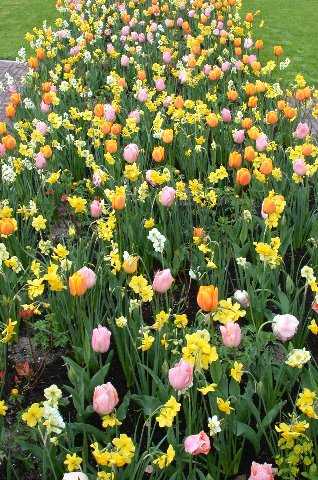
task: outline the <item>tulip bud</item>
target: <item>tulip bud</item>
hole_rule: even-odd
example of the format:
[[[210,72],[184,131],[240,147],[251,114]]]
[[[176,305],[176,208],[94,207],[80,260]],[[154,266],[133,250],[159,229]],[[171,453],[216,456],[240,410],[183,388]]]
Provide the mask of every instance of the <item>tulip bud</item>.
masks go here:
[[[93,330],[91,344],[92,342],[92,349],[97,353],[105,353],[109,350],[110,344],[111,333],[107,328],[100,325],[98,325],[98,327]]]

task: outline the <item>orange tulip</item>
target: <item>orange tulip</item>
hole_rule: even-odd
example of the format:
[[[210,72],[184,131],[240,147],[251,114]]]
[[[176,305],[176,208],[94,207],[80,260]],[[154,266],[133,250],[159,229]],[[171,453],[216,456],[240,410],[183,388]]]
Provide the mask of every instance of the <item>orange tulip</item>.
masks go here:
[[[274,111],[268,111],[266,115],[266,122],[270,125],[275,125],[278,121],[278,116],[276,112]]]
[[[84,295],[87,290],[87,283],[84,276],[79,272],[75,272],[70,278],[69,276],[69,286],[70,294],[73,296],[80,296]]]
[[[2,138],[2,142],[6,149],[9,150],[13,150],[16,146],[16,142],[15,138],[11,135],[8,134]]]
[[[271,200],[273,199],[265,198],[262,205],[262,209],[263,213],[267,214],[271,214],[275,212],[276,208],[275,203]]]
[[[283,54],[283,50],[282,46],[278,45],[280,46],[274,46],[273,51],[275,56],[277,56],[277,57],[282,55]]]
[[[203,228],[201,227],[194,227],[193,230],[193,236],[196,237],[201,238],[203,237],[205,233]]]
[[[174,102],[175,108],[180,109],[182,109],[184,105],[184,101],[182,97],[181,96],[177,96]]]
[[[248,107],[251,108],[256,108],[256,107],[258,103],[258,98],[255,96],[251,96],[250,98],[249,96],[248,103]]]
[[[96,104],[94,108],[94,114],[96,117],[100,117],[100,118],[104,116],[104,105],[102,104]]]
[[[231,101],[236,101],[238,97],[238,94],[236,90],[229,90],[227,93],[227,98]]]
[[[0,135],[4,135],[6,133],[7,129],[6,123],[4,122],[0,122]]]
[[[39,64],[38,59],[35,57],[30,57],[28,60],[28,64],[30,68],[35,70],[36,69],[38,68]]]
[[[309,144],[304,144],[302,147],[302,154],[307,157],[307,156],[311,156],[313,151],[313,145]]]
[[[114,194],[113,198],[112,199],[112,208],[115,210],[123,210],[125,207],[126,202],[126,198],[125,194]]]
[[[260,169],[259,169],[262,174],[266,175],[270,175],[272,172],[273,168],[273,164],[271,159],[270,158],[265,158],[261,164]]]
[[[244,152],[244,159],[250,162],[253,162],[255,159],[257,154],[252,146],[246,146]]]
[[[118,147],[117,145],[117,141],[113,139],[108,139],[110,140],[106,140],[105,144],[105,148],[108,153],[112,154],[117,152]]]
[[[237,183],[242,186],[247,186],[251,181],[251,176],[250,171],[246,168],[242,168],[237,171],[236,180]]]
[[[242,119],[241,124],[242,128],[247,129],[245,130],[249,130],[252,127],[253,123],[251,118],[247,117]]]
[[[154,147],[152,154],[152,158],[155,162],[159,163],[163,161],[165,156],[165,152],[164,147],[160,146],[156,147]]]
[[[47,160],[48,159],[53,155],[51,154],[53,153],[51,147],[48,145],[42,146],[40,150],[41,152]]]
[[[259,50],[262,49],[264,45],[263,40],[259,39],[257,40],[256,40],[255,44],[255,48]]]
[[[10,217],[10,218],[7,217],[5,218],[0,219],[0,234],[4,236],[8,236],[14,233],[17,229],[17,223],[15,219]]]
[[[11,103],[15,106],[19,105],[21,102],[21,95],[17,92],[13,92],[10,97],[10,99]]]
[[[256,92],[256,86],[252,83],[248,83],[245,87],[245,91],[248,96],[254,96]]]
[[[211,285],[207,286],[200,286],[197,296],[197,303],[200,308],[205,312],[210,312],[216,309],[218,304],[218,288],[213,286],[214,285]]]
[[[212,128],[218,127],[217,126],[219,122],[216,114],[212,113],[211,113],[207,115],[206,120],[207,124]]]
[[[111,132],[112,134],[117,136],[120,135],[120,134],[122,130],[122,126],[120,124],[116,123],[114,124],[113,124],[111,128]]]
[[[240,168],[242,163],[242,157],[240,153],[236,151],[234,151],[230,153],[229,158],[229,167],[232,168]]]
[[[173,130],[171,129],[166,129],[164,130],[163,130],[161,138],[163,142],[168,144],[172,143],[173,139]]]
[[[42,47],[36,49],[36,58],[41,61],[45,59],[46,53],[45,55],[45,51]]]
[[[10,103],[6,106],[5,111],[5,113],[7,118],[12,119],[14,118],[16,113],[16,109],[14,105],[11,103]]]
[[[127,273],[130,274],[134,274],[137,270],[138,266],[138,262],[139,258],[138,256],[132,256],[124,260],[124,261],[122,265],[123,270]]]

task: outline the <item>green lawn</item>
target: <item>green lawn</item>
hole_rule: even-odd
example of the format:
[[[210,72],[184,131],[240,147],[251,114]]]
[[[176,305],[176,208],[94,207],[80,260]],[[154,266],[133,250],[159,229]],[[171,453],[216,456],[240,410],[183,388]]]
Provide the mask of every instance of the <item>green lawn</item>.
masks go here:
[[[0,58],[5,59],[15,59],[17,52],[24,42],[24,36],[26,32],[31,31],[34,26],[40,26],[45,19],[50,23],[56,18],[57,14],[55,7],[55,0],[0,0],[0,20],[1,24],[0,33]]]
[[[318,84],[318,50],[317,46],[318,34],[318,0],[303,0],[299,2],[295,0],[243,0],[243,12],[250,10],[254,11],[261,10],[261,14],[256,17],[255,25],[258,37],[264,39],[265,47],[262,53],[262,58],[267,60],[271,57],[273,45],[280,44],[285,48],[285,55],[290,58],[291,64],[285,72],[280,75],[289,80],[293,79],[296,73],[303,72],[310,83]],[[0,20],[2,27],[0,31],[0,58],[15,58],[17,52],[24,40],[24,34],[35,26],[39,26],[45,18],[51,23],[56,16],[55,0],[0,0]],[[262,18],[265,26],[259,28]]]
[[[284,48],[285,52],[284,58],[289,56],[291,63],[288,68],[281,75],[291,81],[297,73],[303,73],[309,82],[318,86],[318,0],[242,0],[243,4],[243,12],[260,10],[261,12],[256,18],[255,22],[256,30],[258,37],[263,39],[265,43],[265,47],[263,51],[262,58],[269,59],[272,54],[272,49],[273,45],[281,44]],[[262,18],[264,21],[264,26],[259,28]]]

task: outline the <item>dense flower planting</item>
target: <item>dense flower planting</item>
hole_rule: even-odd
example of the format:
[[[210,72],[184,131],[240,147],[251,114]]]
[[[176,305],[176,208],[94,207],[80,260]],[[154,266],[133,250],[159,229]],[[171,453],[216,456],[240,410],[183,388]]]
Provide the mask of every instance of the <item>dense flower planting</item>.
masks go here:
[[[318,150],[310,119],[318,116],[317,93],[300,74],[288,89],[275,82],[275,70],[286,66],[281,45],[273,48],[273,61],[262,60],[263,41],[253,36],[254,13],[241,17],[239,0],[155,0],[112,2],[104,0],[57,0],[59,16],[53,29],[45,24],[26,36],[32,51],[22,94],[9,79],[10,97],[6,112],[9,121],[0,124],[1,202],[0,206],[1,356],[0,437],[4,478],[36,478],[60,480],[227,479],[243,473],[251,480],[318,478],[318,369],[316,364],[318,324],[318,239],[317,186]],[[44,362],[37,362],[38,350],[63,356],[51,383]],[[22,337],[28,339],[33,358],[18,363],[11,354]]]

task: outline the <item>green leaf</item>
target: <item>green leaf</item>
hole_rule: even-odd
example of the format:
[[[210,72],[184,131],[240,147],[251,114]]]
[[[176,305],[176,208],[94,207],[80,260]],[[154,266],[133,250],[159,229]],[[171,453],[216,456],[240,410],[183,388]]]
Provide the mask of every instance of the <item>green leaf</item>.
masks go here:
[[[280,304],[281,311],[282,313],[286,313],[290,312],[290,303],[289,299],[285,293],[284,294],[281,290],[277,290],[279,291],[277,292]]]
[[[139,395],[133,394],[135,395],[131,395],[131,399],[135,402],[140,406],[142,407],[145,416],[151,416],[154,411],[161,405],[161,403],[157,398],[147,395]]]
[[[237,421],[236,424],[236,435],[238,436],[242,436],[248,440],[253,446],[255,451],[255,454],[258,454],[260,450],[260,437],[258,433],[253,430],[250,426],[244,423]]]
[[[89,389],[88,396],[90,397],[92,393],[96,386],[101,385],[103,384],[106,376],[109,370],[111,363],[112,353],[112,351],[109,359],[108,357],[108,362],[97,372],[95,374],[91,379],[89,383]]]
[[[126,417],[128,409],[130,403],[131,397],[130,393],[127,393],[124,398],[121,404],[117,410],[116,413],[116,417],[117,417],[119,421],[123,421]]]
[[[285,401],[281,401],[271,409],[263,419],[261,423],[261,428],[264,430],[268,427],[270,426],[281,410],[283,406],[286,402]]]

